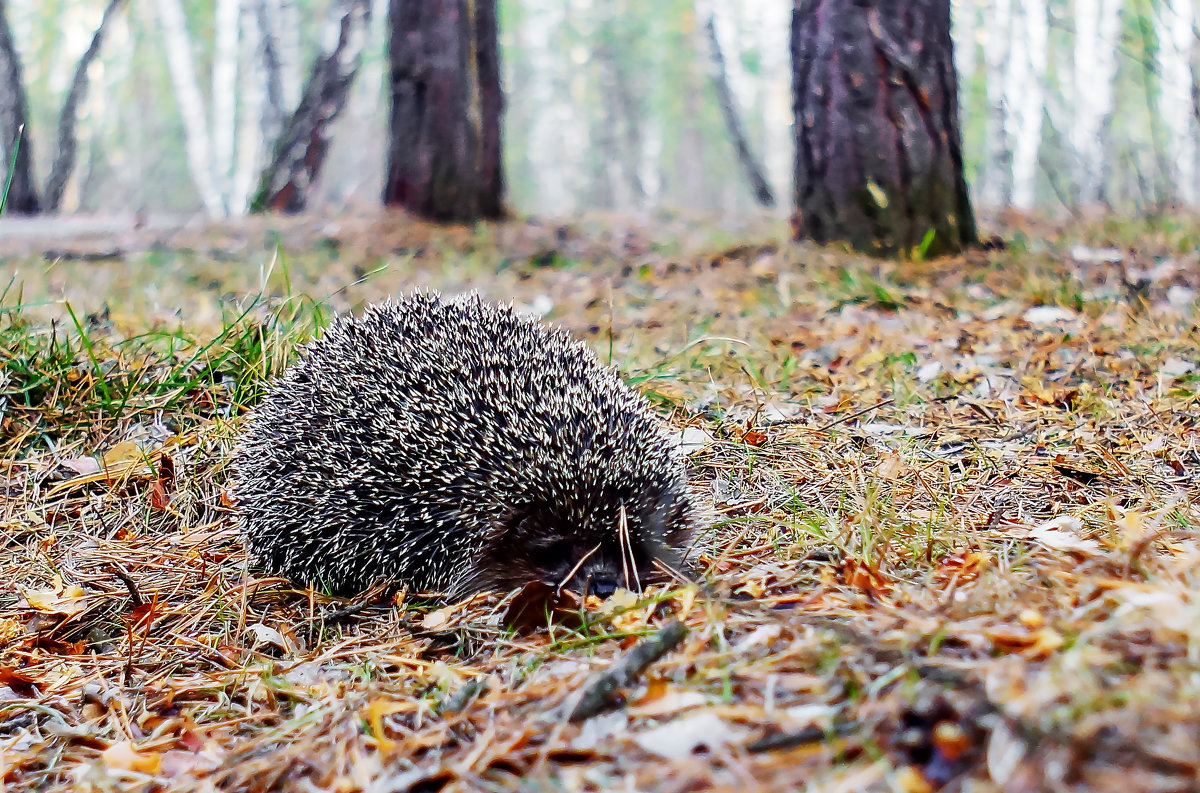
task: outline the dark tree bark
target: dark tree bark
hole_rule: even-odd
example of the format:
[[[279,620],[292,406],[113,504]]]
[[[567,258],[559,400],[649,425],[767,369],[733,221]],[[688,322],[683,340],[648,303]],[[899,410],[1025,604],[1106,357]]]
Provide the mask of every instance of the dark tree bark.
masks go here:
[[[749,183],[756,200],[762,207],[775,207],[775,197],[764,174],[765,169],[751,149],[742,120],[729,85],[724,56],[717,33],[714,15],[710,14],[705,24],[712,61],[713,83],[725,123],[742,169]]]
[[[503,213],[503,182],[500,120],[503,109],[495,0],[389,0],[389,48],[391,108],[388,167],[383,199],[386,204],[401,206],[424,217],[444,222],[500,217]]]
[[[845,241],[859,251],[880,255],[940,255],[955,252],[978,241],[963,169],[963,154],[958,115],[958,90],[950,34],[950,0],[794,0],[791,38],[796,142],[796,236],[820,242]]]
[[[32,172],[32,156],[27,126],[28,108],[19,56],[15,48],[7,17],[6,0],[0,0],[0,195],[8,183],[5,213],[36,214],[41,210]]]
[[[88,48],[77,63],[71,87],[60,114],[58,128],[58,147],[44,191],[44,209],[48,212],[60,211],[63,194],[74,167],[77,153],[76,123],[79,106],[86,97],[89,83],[88,72],[102,45],[107,26],[111,19],[124,4],[126,0],[111,0],[106,7]]]
[[[319,176],[328,152],[330,127],[344,108],[359,68],[370,11],[370,0],[338,0],[333,23],[338,29],[337,42],[332,52],[320,54],[314,62],[298,107],[284,126],[271,160],[260,178],[259,187],[251,202],[251,212],[276,211],[294,214],[305,209],[313,186]]]

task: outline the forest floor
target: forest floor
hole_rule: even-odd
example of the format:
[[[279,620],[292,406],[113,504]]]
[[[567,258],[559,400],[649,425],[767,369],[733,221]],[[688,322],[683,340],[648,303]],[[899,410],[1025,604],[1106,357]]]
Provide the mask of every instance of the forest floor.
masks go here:
[[[769,223],[728,228],[671,217],[437,229],[392,218],[266,220],[220,229],[99,231],[84,240],[11,238],[0,297],[0,576],[16,585],[0,587],[0,791],[94,790],[571,791],[811,790],[830,791],[1184,791],[1200,787],[1200,335],[1197,328],[1200,222],[1171,220],[1004,227],[1009,249],[929,262],[889,263],[783,241],[787,228]],[[410,592],[362,609],[255,571],[236,538],[225,466],[241,417],[328,313],[419,285],[513,301],[579,333],[649,396],[689,449],[694,485],[720,518],[700,539],[703,584],[557,606],[550,623],[518,617],[537,593],[492,593],[451,605]],[[655,647],[667,650],[588,719],[568,718],[603,670]]]

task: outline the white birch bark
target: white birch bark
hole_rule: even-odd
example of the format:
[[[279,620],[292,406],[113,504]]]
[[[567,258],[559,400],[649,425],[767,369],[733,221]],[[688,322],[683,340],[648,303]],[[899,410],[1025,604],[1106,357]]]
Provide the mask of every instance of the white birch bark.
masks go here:
[[[983,43],[987,101],[986,149],[980,167],[980,205],[995,208],[1007,206],[1011,198],[1011,161],[1006,119],[1007,114],[1005,85],[1009,59],[1012,28],[1012,0],[990,0],[987,11],[990,18],[983,31]]]
[[[952,18],[955,48],[954,54],[961,85],[967,82],[974,76],[978,59],[978,35],[979,9],[977,0],[952,0]],[[964,92],[960,86],[960,94]]]
[[[213,217],[224,217],[224,203],[213,178],[212,148],[204,103],[200,90],[185,16],[180,0],[156,0],[156,8],[163,34],[168,70],[174,90],[185,132],[185,147],[189,169],[207,213]]]
[[[1004,93],[1006,136],[1011,147],[1012,169],[1011,205],[1026,212],[1034,207],[1039,150],[1041,146],[1045,88],[1048,57],[1048,10],[1046,0],[1021,0],[1012,20],[1012,35]]]
[[[258,16],[251,4],[244,4],[242,10],[240,92],[237,125],[237,156],[228,203],[232,214],[240,216],[246,213],[258,173],[263,161],[262,153],[263,135],[263,115],[265,95],[265,73],[259,61],[260,49]]]
[[[761,72],[766,83],[766,91],[763,102],[764,160],[776,196],[785,196],[789,194],[792,175],[794,136],[791,128],[792,120],[791,74],[789,45],[792,3],[769,1],[758,3],[761,16],[756,25],[759,55],[762,65]]]
[[[302,25],[301,14],[298,0],[271,0],[275,6],[275,18],[278,22],[275,32],[280,66],[280,74],[285,112],[289,113],[297,107],[303,87],[304,65],[302,61],[302,44],[300,34]]]
[[[1105,154],[1105,127],[1115,105],[1115,82],[1123,0],[1075,0],[1074,88],[1074,122],[1069,130],[1076,161],[1076,184],[1079,202],[1084,205],[1097,203],[1104,200],[1105,179],[1108,172]]]
[[[237,88],[241,0],[214,0],[214,47],[211,73],[212,83],[212,128],[214,181],[225,202],[225,213],[231,213],[230,204],[236,133]]]
[[[566,213],[573,210],[576,185],[572,184],[573,152],[586,151],[587,124],[576,118],[569,101],[570,81],[579,80],[577,68],[568,71],[560,62],[561,57],[555,49],[554,37],[566,20],[566,5],[559,0],[530,0],[526,4],[526,16],[521,33],[530,67],[530,84],[524,88],[527,100],[542,110],[531,118],[528,147],[528,157],[536,184],[534,194],[538,197],[536,212]],[[552,82],[557,75],[562,75],[564,82],[560,88]]]
[[[1192,62],[1196,47],[1196,24],[1195,0],[1162,0],[1155,22],[1158,45],[1157,62],[1160,78],[1159,115],[1168,136],[1169,171],[1174,187],[1174,198],[1187,206],[1196,206],[1198,202],[1197,179],[1197,129],[1192,96],[1194,81]]]

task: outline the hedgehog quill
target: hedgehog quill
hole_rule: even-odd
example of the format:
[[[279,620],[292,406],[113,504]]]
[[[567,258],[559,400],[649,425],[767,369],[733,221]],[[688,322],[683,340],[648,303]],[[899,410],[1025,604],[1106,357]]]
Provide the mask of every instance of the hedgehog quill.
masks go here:
[[[569,334],[473,296],[452,300],[421,292],[369,307],[359,318],[340,316],[273,385],[249,418],[234,455],[234,490],[242,533],[251,553],[270,571],[348,595],[383,580],[456,598],[484,590],[505,591],[536,581],[606,596],[620,586],[636,588],[684,565],[683,551],[697,527],[698,509],[688,489],[681,451],[646,401]]]

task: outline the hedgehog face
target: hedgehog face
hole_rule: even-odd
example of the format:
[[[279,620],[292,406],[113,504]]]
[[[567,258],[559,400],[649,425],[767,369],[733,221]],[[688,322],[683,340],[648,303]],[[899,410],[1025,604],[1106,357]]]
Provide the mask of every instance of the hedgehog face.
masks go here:
[[[472,581],[462,583],[458,589],[506,591],[536,581],[602,597],[610,596],[619,586],[633,590],[664,579],[663,569],[684,573],[685,563],[679,548],[684,546],[690,533],[690,512],[688,503],[665,502],[666,496],[648,501],[641,510],[625,512],[623,533],[621,510],[585,510],[579,513],[542,505],[511,511],[499,524],[488,543],[481,550]]]

